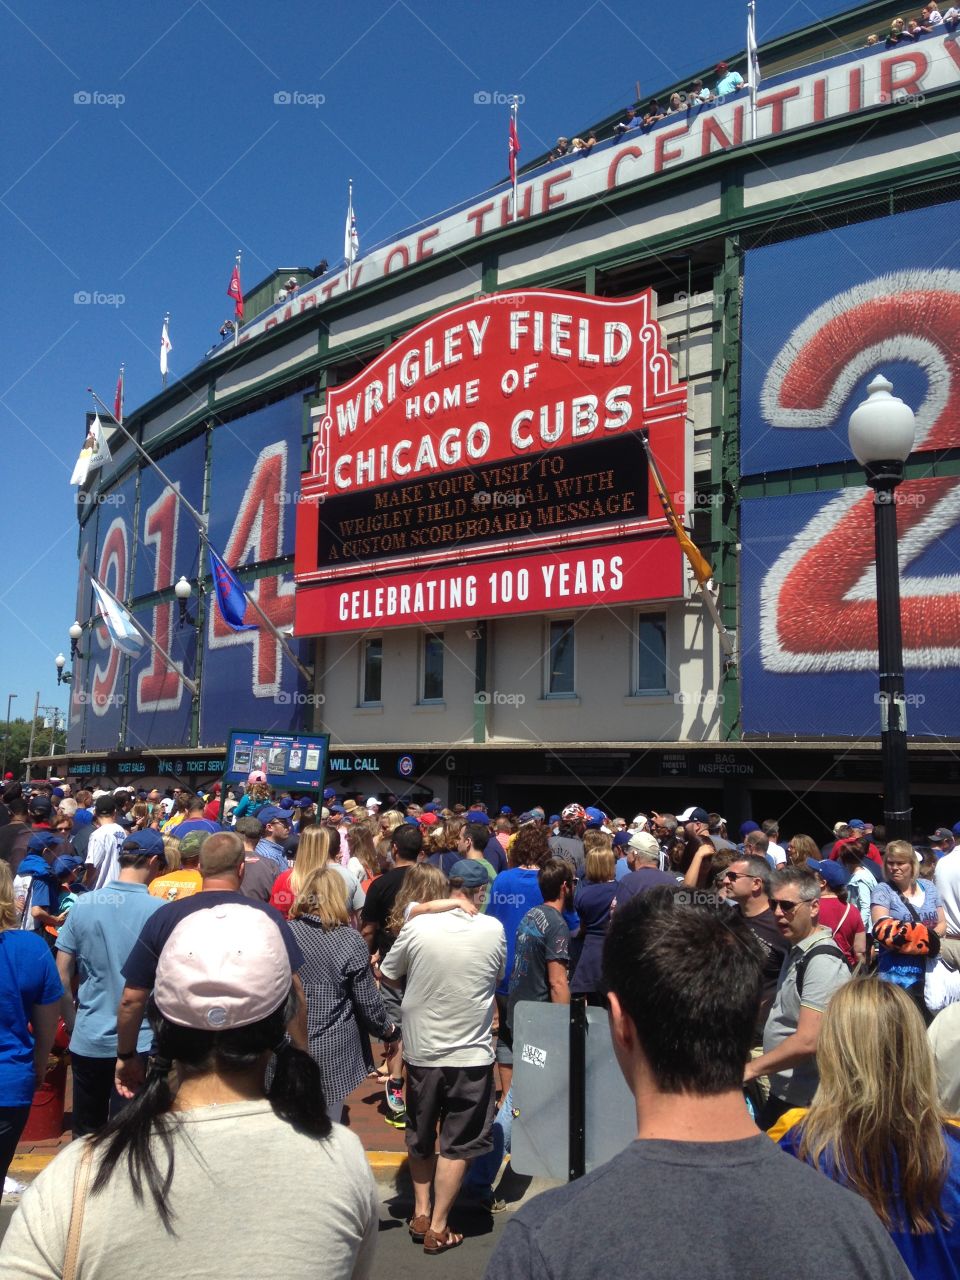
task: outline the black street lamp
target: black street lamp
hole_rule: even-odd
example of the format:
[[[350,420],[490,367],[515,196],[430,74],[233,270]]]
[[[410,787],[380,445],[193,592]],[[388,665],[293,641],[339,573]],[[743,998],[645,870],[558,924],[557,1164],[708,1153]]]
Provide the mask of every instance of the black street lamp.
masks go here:
[[[892,384],[880,374],[868,385],[868,398],[855,409],[849,422],[849,438],[852,452],[865,471],[867,482],[874,491],[875,540],[878,617],[879,703],[884,794],[884,820],[888,839],[912,840],[912,823],[908,763],[895,491],[904,478],[904,464],[912,450],[915,438],[915,415],[908,405],[892,394]]]
[[[179,613],[178,626],[182,629],[185,625],[196,626],[196,619],[188,614],[188,603],[192,594],[192,588],[190,582],[182,575],[173,588],[178,604]]]

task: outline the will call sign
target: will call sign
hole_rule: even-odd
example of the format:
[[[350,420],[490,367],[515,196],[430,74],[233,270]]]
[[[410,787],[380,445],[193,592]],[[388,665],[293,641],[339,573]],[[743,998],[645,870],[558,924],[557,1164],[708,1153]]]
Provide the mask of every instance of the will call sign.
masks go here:
[[[546,290],[489,297],[452,309],[409,332],[349,383],[329,390],[325,408],[316,411],[310,471],[303,474],[297,524],[296,633],[417,623],[679,595],[683,591],[679,550],[661,515],[638,433],[644,430],[680,512],[686,487],[685,388],[676,382],[654,313],[653,293],[612,300]],[[595,571],[587,550],[627,539],[645,572],[623,565]],[[519,589],[504,593],[494,571],[509,559]],[[572,581],[576,590],[557,596],[551,584]],[[356,607],[364,598],[389,601],[381,608]],[[522,590],[534,579],[541,589]]]

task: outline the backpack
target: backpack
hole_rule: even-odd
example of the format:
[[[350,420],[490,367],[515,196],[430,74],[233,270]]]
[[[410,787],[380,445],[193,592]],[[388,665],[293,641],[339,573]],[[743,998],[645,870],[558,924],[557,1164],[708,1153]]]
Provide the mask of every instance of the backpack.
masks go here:
[[[812,958],[817,955],[832,955],[841,959],[845,967],[849,968],[847,960],[843,953],[834,941],[824,941],[816,944],[801,956],[797,963],[796,970],[796,986],[798,998],[802,1000],[804,977],[807,965]]]

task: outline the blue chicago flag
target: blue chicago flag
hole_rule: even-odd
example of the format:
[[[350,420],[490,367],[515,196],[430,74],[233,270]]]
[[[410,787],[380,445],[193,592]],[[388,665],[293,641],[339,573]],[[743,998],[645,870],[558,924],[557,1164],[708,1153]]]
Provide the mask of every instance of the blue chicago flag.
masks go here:
[[[236,576],[212,548],[208,547],[216,597],[221,615],[226,625],[237,632],[257,629],[256,624],[244,624],[247,602],[246,596]]]

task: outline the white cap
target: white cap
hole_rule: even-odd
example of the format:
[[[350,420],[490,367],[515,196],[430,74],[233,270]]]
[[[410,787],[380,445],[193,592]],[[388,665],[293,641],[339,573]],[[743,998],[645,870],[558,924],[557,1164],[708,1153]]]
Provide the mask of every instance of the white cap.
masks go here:
[[[172,1023],[196,1029],[215,1031],[247,1026],[269,1017],[289,998],[292,981],[290,962],[279,927],[267,912],[243,903],[219,903],[210,908],[195,910],[174,927],[159,956],[153,994],[159,1012]]]
[[[638,813],[632,820],[630,824],[631,828],[639,830],[646,830],[648,823],[648,816],[642,813]]]
[[[646,855],[652,858],[659,858],[660,852],[660,847],[655,837],[650,832],[638,831],[633,834],[628,842],[628,847],[636,852]]]
[[[381,802],[375,797],[369,797],[365,803],[365,807],[369,809],[374,807],[378,808],[382,807]]]

